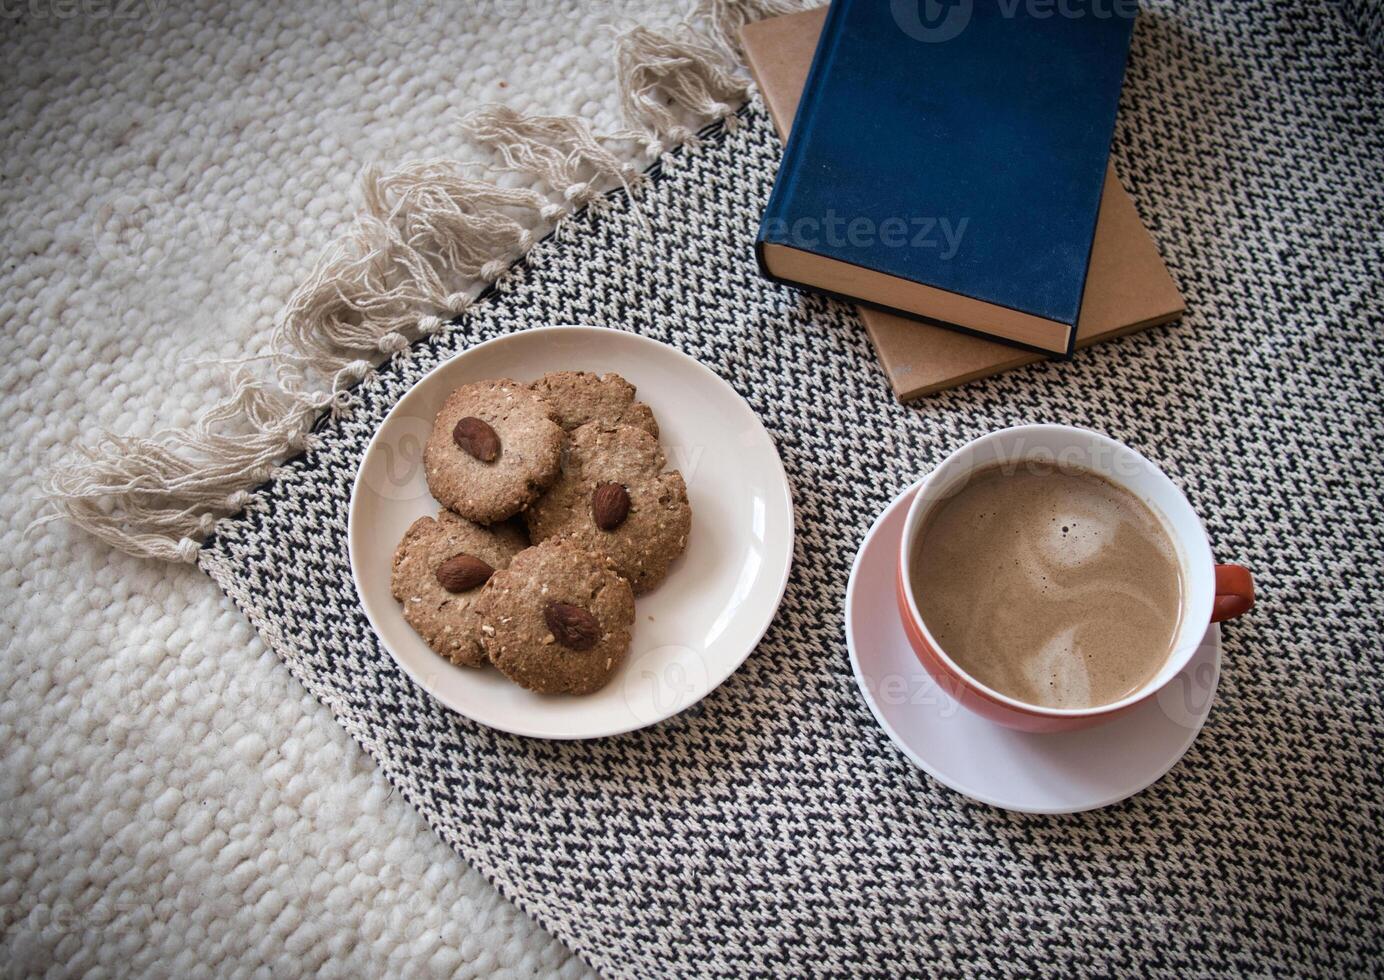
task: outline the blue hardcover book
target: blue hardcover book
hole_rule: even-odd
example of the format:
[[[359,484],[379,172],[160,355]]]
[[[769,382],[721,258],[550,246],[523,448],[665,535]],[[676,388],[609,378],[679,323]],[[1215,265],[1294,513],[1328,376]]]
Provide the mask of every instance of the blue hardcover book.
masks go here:
[[[1069,355],[1073,346],[1135,12],[1134,0],[950,0],[833,0],[755,245],[761,272],[775,280],[840,296],[1039,351]]]

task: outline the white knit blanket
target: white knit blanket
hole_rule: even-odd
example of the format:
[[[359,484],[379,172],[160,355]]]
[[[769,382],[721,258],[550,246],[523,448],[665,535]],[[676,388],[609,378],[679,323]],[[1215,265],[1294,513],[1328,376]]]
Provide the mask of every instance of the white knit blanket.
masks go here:
[[[142,434],[192,421],[222,382],[217,360],[263,351],[273,317],[329,238],[349,219],[362,165],[469,153],[453,119],[460,110],[494,99],[528,110],[582,113],[607,129],[618,126],[607,22],[668,20],[672,4],[616,0],[557,5],[536,0],[327,0],[313,4],[27,0],[0,6],[0,207],[5,252],[0,263],[0,420],[7,480],[0,573],[0,941],[5,973],[160,975],[576,975],[585,967],[502,898],[430,831],[323,708],[303,691],[214,584],[196,568],[129,558],[58,523],[24,532],[40,511],[38,475],[80,435],[98,428]]]

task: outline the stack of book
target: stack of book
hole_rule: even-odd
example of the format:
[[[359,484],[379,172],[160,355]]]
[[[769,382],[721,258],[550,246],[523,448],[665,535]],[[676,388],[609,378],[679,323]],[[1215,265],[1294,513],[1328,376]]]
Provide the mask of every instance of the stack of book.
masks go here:
[[[743,45],[762,97],[787,147],[755,244],[761,271],[774,280],[851,299],[860,306],[860,314],[898,399],[906,400],[1180,317],[1183,300],[1108,159],[1133,18],[1076,9],[1043,17],[1021,4],[963,4],[941,9],[964,12],[965,20],[931,24],[909,12],[914,5],[862,0],[835,0],[830,7],[751,23],[742,32]]]

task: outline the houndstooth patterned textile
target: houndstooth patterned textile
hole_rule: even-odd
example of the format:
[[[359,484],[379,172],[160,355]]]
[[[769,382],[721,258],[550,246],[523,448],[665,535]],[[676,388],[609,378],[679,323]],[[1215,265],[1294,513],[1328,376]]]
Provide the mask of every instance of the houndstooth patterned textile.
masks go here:
[[[1384,616],[1384,560],[1379,551],[1384,425],[1384,129],[1384,78],[1370,50],[1330,5],[1217,4],[1148,9],[1136,30],[1114,156],[1189,302],[1186,320],[903,407],[895,403],[849,307],[768,284],[756,275],[750,246],[781,148],[761,107],[751,103],[735,129],[668,156],[641,208],[653,231],[645,236],[621,195],[606,213],[582,213],[451,330],[399,354],[358,388],[349,416],[321,427],[321,447],[287,465],[236,520],[224,522],[200,559],[304,684],[329,707],[440,834],[513,900],[608,976],[792,974],[1379,974],[1382,961],[1384,684],[1378,631]],[[597,323],[648,334],[701,358],[747,398],[775,436],[795,489],[798,537],[795,569],[776,623],[742,668],[693,710],[643,732],[584,744],[504,736],[452,715],[403,675],[373,637],[350,583],[345,536],[349,490],[366,442],[394,402],[433,365],[479,341],[531,325]],[[1254,568],[1261,602],[1249,617],[1227,626],[1221,687],[1208,724],[1180,766],[1144,793],[1104,811],[1066,817],[1018,816],[967,801],[918,771],[877,728],[852,679],[842,632],[843,587],[860,537],[891,498],[963,441],[999,427],[1037,420],[1089,425],[1130,443],[1166,467],[1204,517],[1219,556]]]
[[[1372,45],[1377,55],[1384,55],[1384,0],[1339,0],[1344,14],[1348,21],[1354,25],[1366,42]]]

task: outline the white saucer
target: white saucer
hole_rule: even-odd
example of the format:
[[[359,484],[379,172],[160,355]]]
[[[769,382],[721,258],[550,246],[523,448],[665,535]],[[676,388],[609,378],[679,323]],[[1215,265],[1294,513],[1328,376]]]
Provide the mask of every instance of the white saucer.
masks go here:
[[[788,480],[772,439],[744,398],[708,368],[672,347],[632,333],[597,327],[553,327],[519,332],[475,346],[434,369],[399,399],[364,452],[350,504],[348,536],[352,571],[363,608],[382,643],[403,669],[444,705],[480,723],[515,734],[556,739],[581,739],[614,735],[656,723],[689,707],[713,690],[743,662],[771,623],[787,584],[793,552],[793,509]],[[554,369],[617,373],[632,382],[656,414],[669,467],[682,471],[694,516],[687,549],[661,585],[638,599],[629,658],[601,691],[582,697],[536,695],[509,682],[494,669],[458,668],[431,651],[406,623],[390,589],[391,556],[409,524],[440,509],[428,491],[420,457],[433,420],[446,395],[461,384],[491,377],[530,381]]]
[[[1209,714],[1218,679],[1221,647],[1219,625],[1212,624],[1187,667],[1154,699],[1126,715],[1091,729],[1062,734],[1028,734],[1005,729],[963,708],[932,681],[907,642],[896,608],[895,582],[900,536],[916,485],[897,497],[876,521],[859,548],[847,589],[845,611],[846,636],[854,673],[865,700],[884,731],[915,764],[943,784],[971,798],[1007,810],[1040,813],[1074,812],[1107,806],[1139,792],[1167,773],[1189,748]]]

